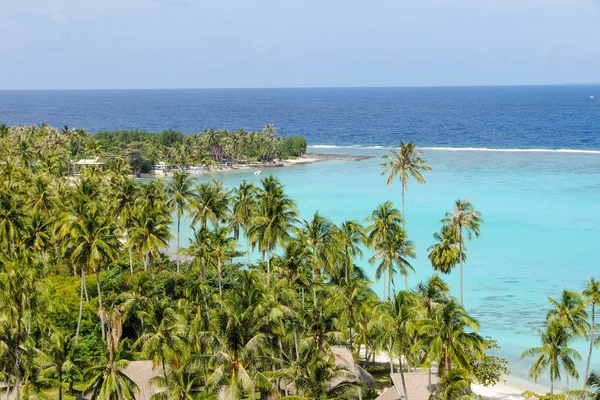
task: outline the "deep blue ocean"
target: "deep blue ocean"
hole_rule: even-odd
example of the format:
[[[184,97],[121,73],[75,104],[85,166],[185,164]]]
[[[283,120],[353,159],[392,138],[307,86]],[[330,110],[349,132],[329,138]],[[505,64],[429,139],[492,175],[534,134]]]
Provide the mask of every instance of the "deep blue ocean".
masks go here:
[[[267,122],[274,123],[281,135],[305,135],[311,145],[396,145],[402,140],[412,140],[422,146],[509,148],[591,149],[600,150],[600,86],[526,86],[518,87],[345,88],[297,89],[142,90],[12,91],[0,91],[0,123],[21,124],[47,123],[53,126],[85,128],[92,132],[114,129],[140,129],[155,131],[171,128],[190,133],[212,128],[260,130]]]
[[[392,200],[400,207],[400,186],[396,183],[389,187],[381,175],[381,157],[401,141],[413,140],[423,149],[433,171],[425,175],[426,185],[410,182],[406,195],[406,228],[417,249],[409,282],[412,287],[433,274],[426,250],[434,241],[432,234],[440,229],[440,220],[458,198],[469,198],[484,217],[481,238],[467,243],[468,259],[465,265],[465,306],[481,323],[481,333],[499,340],[500,354],[509,360],[513,383],[525,388],[532,384],[526,380],[533,360],[520,360],[523,350],[540,344],[535,329],[542,326],[550,297],[559,298],[563,289],[581,290],[591,275],[600,280],[598,249],[600,245],[600,86],[554,86],[548,87],[407,88],[343,89],[78,91],[0,92],[0,124],[31,124],[45,122],[54,126],[82,127],[94,132],[104,129],[142,129],[158,131],[172,127],[188,134],[208,128],[261,129],[266,122],[273,122],[281,135],[306,135],[311,151],[371,155],[375,158],[358,162],[334,161],[266,170],[281,180],[299,208],[302,218],[310,218],[315,210],[337,223],[350,219],[363,221],[381,201]],[[229,188],[256,178],[250,169],[200,175],[199,180],[221,179]],[[367,250],[364,259],[357,262],[372,277],[374,289],[382,295],[382,283],[374,280],[374,268],[369,265]],[[458,275],[456,270],[444,278],[451,284],[454,295],[458,295]],[[588,343],[580,339],[572,345],[585,357]],[[182,227],[183,247],[191,230],[185,221]],[[596,350],[592,367],[600,370],[600,350]],[[403,288],[402,276],[395,277],[397,288]]]

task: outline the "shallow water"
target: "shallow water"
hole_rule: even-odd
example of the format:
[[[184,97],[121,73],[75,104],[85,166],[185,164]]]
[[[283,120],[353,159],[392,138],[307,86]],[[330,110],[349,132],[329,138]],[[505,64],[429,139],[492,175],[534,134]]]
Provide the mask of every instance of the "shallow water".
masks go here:
[[[458,198],[469,198],[485,219],[480,238],[468,243],[468,260],[465,264],[465,307],[480,320],[483,335],[497,339],[502,348],[500,354],[509,360],[514,377],[525,378],[533,360],[520,360],[520,354],[525,349],[539,344],[534,328],[541,326],[548,306],[548,297],[559,297],[563,288],[581,290],[585,281],[593,275],[599,278],[596,252],[600,238],[600,216],[598,205],[600,190],[600,154],[538,152],[532,153],[428,150],[426,156],[434,171],[426,175],[427,184],[421,185],[412,180],[406,193],[407,231],[417,247],[417,257],[412,263],[417,271],[408,278],[411,287],[434,273],[427,259],[427,247],[434,243],[432,234],[440,228],[439,221]],[[302,217],[309,218],[316,209],[337,223],[347,219],[364,220],[381,201],[392,200],[400,207],[400,186],[396,183],[389,188],[381,175],[381,157],[388,151],[380,149],[319,149],[319,153],[326,151],[349,154],[370,154],[376,158],[357,162],[333,161],[282,168],[265,169],[258,179],[251,170],[222,172],[202,175],[199,180],[220,179],[231,187],[245,179],[257,181],[271,172],[283,182],[289,195],[297,201]],[[459,296],[458,270],[445,278],[452,286],[452,295]],[[370,267],[366,257],[358,263],[374,278],[374,268]],[[584,341],[574,345],[585,359],[588,350]],[[397,276],[396,288],[403,289],[403,277]],[[375,282],[375,288],[382,296],[382,282]],[[600,367],[600,357],[595,356],[592,366]],[[580,374],[585,371],[581,363]]]

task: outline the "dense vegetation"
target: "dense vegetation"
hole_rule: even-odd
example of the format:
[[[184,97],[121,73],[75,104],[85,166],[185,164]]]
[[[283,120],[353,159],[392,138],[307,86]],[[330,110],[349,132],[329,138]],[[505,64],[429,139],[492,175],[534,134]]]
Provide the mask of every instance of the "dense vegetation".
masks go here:
[[[303,136],[287,137],[279,137],[273,124],[267,124],[261,132],[248,132],[243,129],[233,132],[225,130],[208,129],[203,132],[185,136],[178,131],[168,130],[158,133],[134,130],[102,131],[92,135],[84,130],[64,127],[61,131],[46,125],[34,126],[9,127],[0,124],[0,140],[3,146],[3,157],[18,157],[29,165],[35,164],[39,161],[44,167],[53,169],[53,173],[60,175],[69,174],[69,163],[84,158],[98,157],[109,164],[124,162],[133,173],[148,173],[159,161],[185,168],[190,166],[215,165],[226,163],[230,165],[251,161],[266,162],[300,156],[306,152],[307,143]]]
[[[88,167],[76,181],[64,178],[60,155],[78,153],[86,146],[74,140],[78,135],[42,127],[4,129],[0,139],[0,246],[0,377],[19,398],[73,395],[80,390],[93,399],[132,399],[139,390],[125,370],[131,360],[151,360],[159,374],[151,380],[163,390],[153,396],[156,400],[215,398],[219,395],[234,399],[289,395],[310,399],[373,397],[374,393],[336,361],[331,346],[346,346],[363,365],[373,363],[377,351],[389,354],[389,370],[403,373],[413,368],[437,365],[442,381],[434,397],[451,400],[464,395],[472,380],[493,385],[506,370],[506,362],[489,354],[496,344],[478,334],[479,323],[449,293],[449,287],[437,274],[410,289],[406,279],[404,290],[392,291],[396,274],[409,275],[414,245],[408,238],[402,213],[389,201],[377,205],[365,222],[349,221],[335,224],[317,212],[309,219],[300,219],[296,205],[276,178],[266,177],[257,185],[245,182],[231,190],[218,181],[197,184],[189,175],[177,172],[169,182],[157,180],[144,184],[130,180],[127,163],[113,161],[105,172]],[[470,202],[461,199],[445,217],[439,243],[433,246],[430,257],[434,268],[446,273],[465,260],[465,242],[471,232],[478,235],[482,219]],[[406,186],[407,179],[425,165],[413,150],[391,159],[387,164]],[[374,293],[363,269],[357,264],[366,248],[375,254],[368,261],[387,282],[384,301]],[[180,250],[180,224],[191,223],[194,234]],[[174,261],[165,253],[172,238],[177,249]],[[252,262],[251,252],[260,254],[260,261]],[[414,172],[402,172],[409,164]]]

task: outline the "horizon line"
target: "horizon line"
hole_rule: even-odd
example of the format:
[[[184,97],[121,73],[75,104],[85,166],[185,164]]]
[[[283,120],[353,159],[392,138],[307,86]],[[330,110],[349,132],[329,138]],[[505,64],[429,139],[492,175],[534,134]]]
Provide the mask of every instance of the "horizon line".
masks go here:
[[[583,82],[581,83],[558,83],[536,84],[496,84],[450,85],[395,85],[351,86],[288,86],[266,87],[192,87],[185,88],[183,87],[167,87],[145,88],[57,88],[35,89],[0,89],[0,92],[53,91],[107,91],[160,90],[278,90],[301,89],[387,89],[404,88],[408,89],[413,88],[485,88],[508,87],[545,87],[568,86],[600,86],[600,82],[595,82],[587,83]]]

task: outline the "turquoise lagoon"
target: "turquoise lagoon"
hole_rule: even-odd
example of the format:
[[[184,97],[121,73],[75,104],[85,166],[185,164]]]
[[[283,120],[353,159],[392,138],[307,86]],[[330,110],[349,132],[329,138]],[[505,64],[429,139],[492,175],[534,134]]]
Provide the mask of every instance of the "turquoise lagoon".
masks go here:
[[[412,262],[416,272],[408,277],[411,287],[433,274],[427,255],[427,247],[434,243],[432,234],[440,228],[440,220],[458,198],[469,198],[485,219],[480,238],[468,243],[468,262],[464,265],[465,306],[481,323],[481,334],[497,339],[501,347],[500,355],[509,360],[513,382],[530,387],[525,381],[532,360],[519,360],[523,349],[538,345],[538,337],[534,329],[541,326],[548,308],[548,297],[558,298],[564,288],[581,290],[586,280],[592,276],[600,279],[597,251],[600,247],[600,151],[497,151],[438,149],[423,149],[433,171],[425,175],[428,184],[421,185],[411,180],[406,196],[406,225],[409,236],[417,245],[417,257]],[[313,148],[308,151],[324,153],[371,155],[375,158],[361,161],[336,160],[282,168],[264,169],[262,175],[256,177],[251,170],[218,172],[199,176],[199,181],[218,179],[230,187],[236,186],[244,179],[259,182],[260,178],[272,174],[281,180],[290,196],[296,201],[303,218],[310,218],[316,210],[337,223],[349,219],[364,220],[380,202],[392,199],[400,209],[400,187],[397,182],[388,188],[385,178],[380,176],[382,159],[388,149],[386,148]],[[451,275],[442,277],[450,283],[453,295],[459,295],[459,275],[456,269]],[[359,263],[374,280],[374,270],[366,257]],[[574,344],[584,359],[587,355],[587,345],[583,340]],[[191,230],[183,223],[182,246],[186,245]],[[398,291],[404,288],[402,276],[397,276],[395,283]],[[374,282],[374,288],[382,297],[382,282]],[[600,368],[600,357],[597,353],[591,367]],[[582,361],[579,372],[583,375],[584,365]]]

